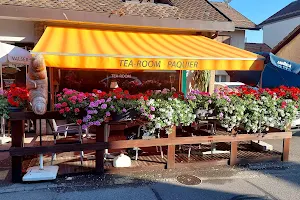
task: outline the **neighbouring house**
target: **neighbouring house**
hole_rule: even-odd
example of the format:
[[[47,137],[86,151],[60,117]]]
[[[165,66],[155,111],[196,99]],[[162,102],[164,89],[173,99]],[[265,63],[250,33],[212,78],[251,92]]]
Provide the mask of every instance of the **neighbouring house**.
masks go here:
[[[218,37],[217,38],[218,41],[223,42],[242,49],[245,49],[245,38],[246,30],[259,30],[259,27],[258,29],[255,23],[254,23],[239,12],[233,8],[228,4],[223,2],[211,2],[222,14],[231,20],[232,20],[235,26],[235,31],[231,32],[226,31],[220,32]],[[230,77],[226,71],[216,71],[215,76],[215,81],[218,82],[226,82],[230,81]]]
[[[271,52],[272,49],[266,44],[264,43],[245,43],[245,50],[256,53],[257,52]]]
[[[265,43],[272,48],[273,48],[281,41],[293,30],[299,25],[300,25],[300,0],[297,0],[292,2],[288,5],[267,19],[260,24],[259,25],[263,30],[263,42]]]
[[[300,49],[300,25],[299,25],[291,32],[280,42],[272,49],[272,53],[282,58],[292,61],[296,63],[300,63],[300,53],[299,55]]]

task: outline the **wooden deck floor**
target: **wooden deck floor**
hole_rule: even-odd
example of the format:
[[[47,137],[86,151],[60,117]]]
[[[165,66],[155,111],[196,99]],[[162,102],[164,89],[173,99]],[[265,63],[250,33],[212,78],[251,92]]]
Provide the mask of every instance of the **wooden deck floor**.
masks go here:
[[[188,158],[188,145],[182,146],[180,150],[177,146],[176,155],[176,167],[201,167],[201,165],[222,164],[227,164],[230,156],[229,152],[225,154],[203,155],[201,152],[210,151],[210,144],[201,144],[199,150],[199,145],[194,145],[190,158]],[[78,173],[93,172],[95,169],[95,159],[94,161],[95,152],[89,151],[91,152],[85,152],[83,165],[81,167],[79,152],[67,152],[58,154],[56,159],[53,164],[59,165],[59,174],[61,175]],[[105,168],[108,172],[112,172],[120,170],[132,170],[130,171],[145,169],[164,169],[166,166],[167,152],[167,148],[163,146],[164,156],[162,159],[160,152],[156,152],[155,146],[150,148],[142,148],[143,152],[139,155],[138,160],[134,160],[134,156],[132,156],[132,165],[130,168],[118,169],[114,168],[111,160],[106,160],[105,164]],[[251,147],[250,143],[240,143],[238,149],[238,159],[242,164],[247,162],[269,160],[278,160],[281,156],[280,152],[272,151],[256,151]],[[27,157],[23,163],[24,172],[29,167],[38,165],[38,157]],[[42,136],[43,145],[53,145],[53,136]],[[226,143],[217,143],[217,150],[230,150],[230,144]],[[50,165],[51,158],[51,154],[44,155],[44,165]],[[39,146],[39,136],[29,145]],[[92,143],[96,140],[85,139],[84,143]],[[113,153],[119,153],[121,150],[108,150]]]

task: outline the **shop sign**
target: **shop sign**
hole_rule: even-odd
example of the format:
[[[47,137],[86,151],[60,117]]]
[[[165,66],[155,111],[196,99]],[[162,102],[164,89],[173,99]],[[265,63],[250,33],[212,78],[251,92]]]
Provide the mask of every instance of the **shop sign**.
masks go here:
[[[112,78],[131,78],[131,74],[112,74],[112,76],[111,74]]]
[[[168,60],[165,62],[164,62],[160,60],[149,60],[127,59],[120,59],[119,64],[120,67],[123,68],[130,68],[134,69],[138,68],[157,69],[172,69],[176,70],[177,69],[185,69],[197,68],[198,66],[198,61],[180,60]]]

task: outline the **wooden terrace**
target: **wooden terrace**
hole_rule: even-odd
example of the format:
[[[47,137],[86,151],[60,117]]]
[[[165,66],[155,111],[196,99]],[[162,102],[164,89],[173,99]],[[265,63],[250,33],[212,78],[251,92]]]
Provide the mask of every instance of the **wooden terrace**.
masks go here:
[[[63,117],[56,112],[48,112],[42,116],[38,116],[31,112],[24,112],[20,113],[11,113],[12,141],[12,146],[9,151],[12,157],[12,182],[22,182],[22,175],[28,167],[38,165],[38,159],[36,155],[42,153],[45,157],[44,159],[45,165],[49,165],[51,158],[51,153],[57,153],[57,158],[54,164],[58,164],[60,168],[59,174],[64,174],[88,172],[104,173],[131,170],[161,169],[168,168],[191,167],[195,168],[210,165],[222,165],[226,164],[235,165],[240,163],[244,164],[252,161],[277,160],[288,161],[290,141],[292,136],[292,132],[271,132],[267,134],[236,134],[233,132],[229,134],[218,128],[216,135],[193,136],[193,137],[185,135],[180,128],[173,127],[173,133],[158,139],[145,140],[141,139],[131,140],[124,140],[124,135],[121,130],[142,123],[138,121],[124,123],[109,123],[112,133],[108,142],[104,142],[104,126],[97,127],[95,140],[84,139],[83,144],[76,144],[54,145],[52,135],[46,135],[42,136],[42,146],[40,146],[39,137],[37,137],[31,146],[24,146],[24,120],[31,119],[60,119]],[[129,168],[114,168],[110,159],[104,159],[105,148],[112,152],[119,152],[126,149],[137,147],[143,149],[144,153],[138,156],[138,160],[132,160],[132,166]],[[274,151],[257,151],[252,148],[250,142],[252,140],[265,140],[269,139],[283,139],[283,153]],[[221,150],[227,150],[231,153],[223,154],[204,155],[200,152],[210,151],[210,142],[217,143],[217,148]],[[156,150],[155,146],[163,146],[164,157],[162,158]],[[194,144],[190,159],[189,157],[186,149],[190,144]],[[84,159],[82,167],[80,161],[79,151],[84,151]],[[114,127],[118,127],[115,132],[119,134],[113,134]],[[201,142],[201,148],[198,147]]]

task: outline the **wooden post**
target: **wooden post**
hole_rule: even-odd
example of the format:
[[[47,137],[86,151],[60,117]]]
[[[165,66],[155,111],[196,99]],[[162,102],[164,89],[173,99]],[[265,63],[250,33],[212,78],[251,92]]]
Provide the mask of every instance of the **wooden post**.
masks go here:
[[[210,73],[209,89],[209,94],[213,94],[214,92],[214,91],[215,87],[214,89],[215,77],[216,71],[215,70],[211,70]]]
[[[168,145],[167,160],[167,168],[170,169],[175,168],[175,145]],[[176,138],[176,126],[173,126],[172,129],[172,133],[168,135],[168,137],[169,139]]]
[[[237,164],[237,152],[238,142],[236,141],[232,141],[231,144],[230,159],[230,166],[233,166]]]
[[[50,67],[49,70],[49,77],[50,93],[50,111],[53,111],[54,109],[54,101],[55,97],[54,92],[54,72],[53,67]]]
[[[24,120],[20,120],[16,121],[12,120],[11,123],[11,132],[12,142],[11,147],[23,147],[24,145],[24,131],[25,133],[24,124]],[[14,183],[18,183],[22,182],[22,163],[23,157],[21,156],[12,156],[11,161],[12,159],[12,182]]]
[[[104,149],[100,150],[96,150],[96,173],[99,174],[103,174],[104,172]],[[97,127],[99,126],[96,127],[96,142],[104,142],[105,137],[104,136],[104,125],[100,125],[102,126]]]
[[[282,161],[288,161],[289,159],[290,143],[291,138],[290,140],[290,138],[286,138],[284,139],[283,140],[283,148],[282,157]]]

